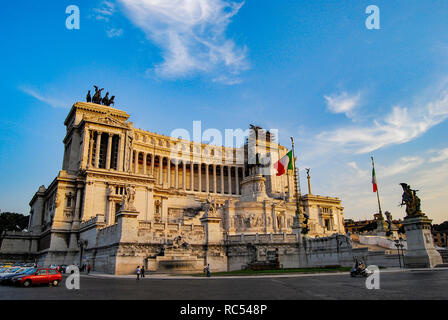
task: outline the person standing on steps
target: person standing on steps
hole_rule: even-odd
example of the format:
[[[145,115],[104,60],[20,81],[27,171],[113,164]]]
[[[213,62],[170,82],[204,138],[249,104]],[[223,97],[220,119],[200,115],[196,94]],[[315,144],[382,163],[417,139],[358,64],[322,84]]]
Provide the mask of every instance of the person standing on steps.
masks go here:
[[[136,273],[137,277],[136,280],[140,280],[140,273],[141,271],[140,266],[137,266]]]

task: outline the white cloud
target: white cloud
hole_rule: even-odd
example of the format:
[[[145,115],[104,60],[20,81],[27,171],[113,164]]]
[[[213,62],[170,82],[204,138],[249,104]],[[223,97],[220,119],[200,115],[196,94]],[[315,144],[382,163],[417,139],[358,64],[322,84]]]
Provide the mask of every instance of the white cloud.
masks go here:
[[[355,95],[350,95],[346,92],[339,93],[341,94],[329,96],[325,95],[324,97],[326,101],[327,107],[328,110],[333,113],[344,113],[350,118],[352,117],[352,113],[355,108],[359,107],[360,102],[361,98],[361,94],[359,93]]]
[[[416,106],[410,109],[406,107],[395,106],[390,113],[380,120],[375,120],[371,126],[364,127],[356,126],[338,128],[332,131],[326,131],[321,133],[317,136],[319,140],[331,143],[340,147],[355,151],[357,153],[368,153],[386,146],[405,143],[410,141],[420,136],[434,126],[442,122],[448,118],[448,91],[444,90],[438,99],[429,102],[423,105]]]
[[[103,20],[107,22],[108,22],[110,18],[115,12],[116,11],[114,3],[107,1],[103,1],[100,6],[100,8],[94,8],[93,10],[95,14],[94,15],[95,19],[98,20]]]
[[[19,87],[19,89],[23,92],[36,99],[51,106],[55,108],[67,108],[71,106],[72,105],[68,102],[55,98],[50,97],[43,95],[35,90],[31,88],[27,87]]]
[[[402,157],[397,160],[392,164],[388,166],[384,167],[378,167],[381,171],[381,175],[384,177],[394,176],[400,174],[402,174],[418,167],[424,163],[425,159],[422,158],[417,156],[405,156],[407,157]]]
[[[447,160],[448,160],[448,148],[444,149],[438,151],[434,151],[438,154],[437,155],[431,158],[430,158],[429,162],[431,163],[440,162]]]
[[[123,29],[120,29],[112,28],[106,31],[109,38],[118,37],[122,36],[123,32]]]
[[[133,23],[143,30],[149,38],[161,48],[164,61],[155,66],[155,71],[158,76],[165,78],[171,78],[182,77],[197,72],[210,72],[216,69],[227,74],[223,79],[225,83],[233,83],[237,82],[228,78],[235,75],[248,67],[246,52],[246,48],[238,48],[232,40],[226,38],[225,32],[232,17],[236,15],[243,4],[224,0],[118,0],[124,7],[127,15]],[[219,81],[221,77],[217,77],[214,81]]]

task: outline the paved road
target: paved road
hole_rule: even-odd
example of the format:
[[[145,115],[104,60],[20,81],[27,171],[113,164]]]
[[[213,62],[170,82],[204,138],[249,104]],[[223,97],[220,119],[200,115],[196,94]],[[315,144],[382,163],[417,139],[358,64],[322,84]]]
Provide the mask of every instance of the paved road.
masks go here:
[[[366,289],[364,278],[352,278],[347,274],[280,277],[266,277],[217,279],[211,278],[189,279],[156,279],[147,278],[137,281],[132,278],[118,278],[112,277],[106,278],[95,276],[81,276],[81,290],[67,290],[64,285],[65,281],[58,287],[43,287],[21,288],[6,286],[0,286],[0,299],[62,299],[66,300],[89,299],[104,299],[108,300],[121,299],[140,299],[163,300],[167,299],[190,300],[255,300],[278,299],[284,300],[293,299],[420,299],[448,299],[448,270],[381,273],[380,284],[380,290],[370,290]]]

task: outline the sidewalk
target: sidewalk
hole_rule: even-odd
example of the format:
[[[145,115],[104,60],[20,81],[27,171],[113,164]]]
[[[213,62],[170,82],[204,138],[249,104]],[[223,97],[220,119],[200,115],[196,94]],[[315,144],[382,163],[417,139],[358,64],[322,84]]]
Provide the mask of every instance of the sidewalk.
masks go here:
[[[145,278],[141,278],[141,280],[151,279],[170,280],[191,280],[193,279],[198,280],[221,279],[243,279],[276,278],[286,278],[307,277],[348,275],[349,277],[349,272],[338,272],[316,273],[296,273],[274,274],[252,275],[240,275],[218,276],[213,276],[213,272],[211,278],[188,275],[181,275],[154,273],[149,273],[145,273]],[[80,276],[85,277],[109,279],[136,279],[136,275],[114,275],[96,272],[90,272],[89,276],[83,272]],[[408,269],[392,268],[380,269],[381,273],[413,272],[423,271],[427,272],[448,271],[447,266],[442,268],[428,269],[423,268],[419,269]]]

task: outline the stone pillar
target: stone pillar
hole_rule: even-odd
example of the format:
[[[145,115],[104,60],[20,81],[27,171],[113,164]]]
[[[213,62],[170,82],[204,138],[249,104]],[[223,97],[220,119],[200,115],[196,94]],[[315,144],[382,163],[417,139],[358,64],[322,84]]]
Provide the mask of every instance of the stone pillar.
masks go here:
[[[147,173],[147,155],[148,155],[147,153],[143,153],[143,174],[146,175]]]
[[[119,144],[118,157],[118,161],[117,170],[122,171],[124,171],[124,163],[123,156],[125,151],[124,150],[124,140],[123,135],[119,135]]]
[[[88,166],[94,166],[94,163],[92,163],[93,159],[93,155],[94,137],[94,132],[92,129],[90,132],[90,140],[89,145],[90,143],[89,149],[88,162]]]
[[[80,225],[80,215],[81,203],[82,191],[82,187],[80,184],[78,187],[77,185],[76,199],[74,213],[74,215],[71,228],[72,232],[70,236],[69,250],[74,251],[76,251],[78,247],[77,241],[77,237],[76,233],[79,229]]]
[[[159,184],[162,185],[163,185],[163,157],[161,156],[159,156]]]
[[[101,132],[97,132],[96,144],[95,161],[95,168],[98,168],[99,166],[99,159],[101,140]]]
[[[83,149],[81,157],[81,168],[84,169],[87,167],[89,155],[89,138],[90,130],[89,130],[85,127],[84,126],[83,143]]]
[[[220,169],[221,179],[221,194],[224,194],[225,193],[224,190],[225,192],[224,187],[224,167],[221,163]]]
[[[202,164],[200,161],[198,164],[198,173],[199,187],[198,192],[202,192]]]
[[[217,193],[217,188],[216,173],[216,164],[214,164],[213,167],[213,192],[216,193]]]
[[[190,169],[191,181],[190,180],[191,184],[191,191],[194,191],[194,164],[193,161],[190,165]]]
[[[155,158],[155,154],[152,154],[151,157],[151,174],[154,178],[154,174]]]
[[[176,159],[175,166],[175,189],[178,189],[179,187],[179,183],[178,179],[179,177],[179,172],[178,167],[179,163],[178,159]]]
[[[108,138],[107,151],[106,164],[105,168],[108,169],[110,169],[111,157],[112,144],[112,140],[113,134],[111,133],[108,134]]]
[[[139,167],[138,169],[139,161],[139,156],[140,152],[139,151],[135,151],[135,164],[134,173],[138,174],[139,172]]]
[[[235,177],[236,191],[236,195],[239,195],[239,175],[238,170],[239,172],[239,168],[237,165],[235,168]]]
[[[170,188],[171,186],[171,159],[169,158],[167,158],[167,187]]]
[[[228,192],[230,196],[232,193],[232,188],[231,184],[232,180],[231,177],[232,179],[231,174],[231,168],[233,167],[229,166],[228,167],[228,182],[229,186],[228,187]]]
[[[186,165],[185,160],[182,161],[183,165],[183,189],[185,192],[186,188]]]
[[[206,168],[206,193],[209,193],[210,191],[209,176],[209,165],[207,164],[205,164]]]

